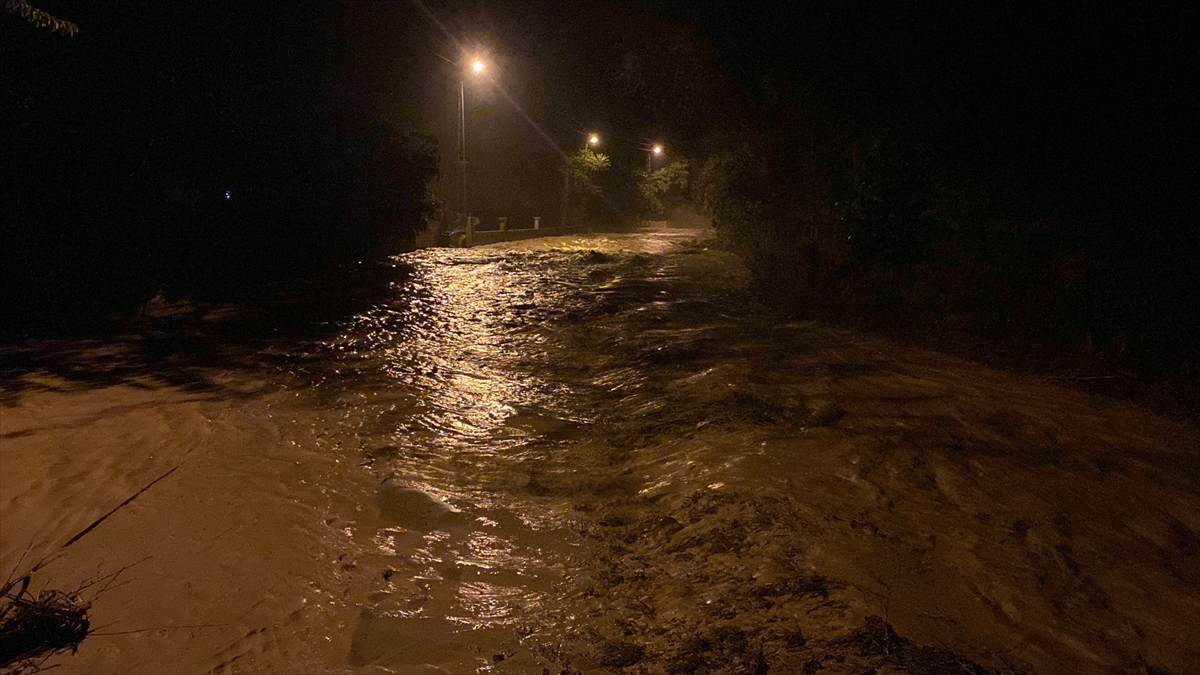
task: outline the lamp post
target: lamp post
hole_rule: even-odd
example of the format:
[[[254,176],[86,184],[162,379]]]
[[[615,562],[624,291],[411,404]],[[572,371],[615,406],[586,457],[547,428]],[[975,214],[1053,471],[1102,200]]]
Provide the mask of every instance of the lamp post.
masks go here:
[[[664,150],[663,145],[655,143],[646,148],[647,154],[647,166],[646,179],[648,182],[653,171],[653,162],[655,157],[663,154]],[[649,206],[647,205],[646,217],[647,221],[650,216]]]
[[[572,169],[568,159],[564,179],[564,192],[562,222],[564,229],[567,225],[567,221],[569,208],[569,194],[570,190]],[[589,133],[583,147],[585,151],[592,147],[598,146],[601,140],[597,133]]]
[[[659,144],[655,144],[648,150],[647,161],[647,173],[651,172],[653,169],[653,157],[662,155],[663,151],[663,146]]]
[[[458,161],[460,212],[465,221],[464,225],[468,245],[473,241],[473,225],[468,211],[467,196],[467,168],[465,122],[465,77],[460,79],[460,94],[458,114]],[[470,63],[470,70],[473,75],[479,75],[484,71],[485,65],[483,61],[477,58]]]

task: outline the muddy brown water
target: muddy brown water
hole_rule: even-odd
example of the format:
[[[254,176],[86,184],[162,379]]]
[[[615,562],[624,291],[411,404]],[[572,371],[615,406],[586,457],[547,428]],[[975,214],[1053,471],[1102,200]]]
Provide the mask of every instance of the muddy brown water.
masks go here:
[[[341,323],[332,337],[275,352],[262,370],[205,365],[209,387],[178,386],[148,374],[95,384],[33,371],[0,408],[0,569],[24,571],[41,559],[34,584],[69,590],[125,568],[112,583],[88,588],[94,631],[77,652],[48,661],[61,673],[540,673],[544,672],[727,673],[963,672],[971,663],[998,673],[1200,673],[1200,440],[1195,431],[1114,401],[812,323],[781,323],[747,296],[745,271],[734,257],[706,246],[704,231],[663,228],[627,235],[564,237],[465,250],[426,249],[406,256],[391,299]],[[79,348],[84,367],[103,370],[122,345],[90,343]],[[175,466],[172,473],[69,546],[62,544]],[[199,317],[218,323],[236,308]]]

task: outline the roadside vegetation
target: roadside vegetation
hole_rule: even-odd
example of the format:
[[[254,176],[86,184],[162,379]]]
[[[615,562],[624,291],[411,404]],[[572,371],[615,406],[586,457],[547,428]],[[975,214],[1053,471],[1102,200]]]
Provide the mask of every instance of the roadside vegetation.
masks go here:
[[[604,179],[609,175],[612,165],[610,157],[604,153],[596,152],[589,148],[584,148],[568,157],[570,173],[568,180],[570,181],[566,207],[569,222],[581,224],[588,228],[592,227],[598,222],[608,223],[611,219],[613,210],[604,190]]]
[[[1187,415],[1200,409],[1200,268],[1190,256],[1197,243],[1183,204],[1188,172],[1176,172],[1178,153],[1143,127],[1124,137],[1101,136],[1104,81],[1076,81],[1081,101],[1095,103],[1089,117],[1038,120],[1027,132],[1045,137],[1045,149],[1015,134],[1023,125],[986,108],[953,110],[956,82],[938,82],[912,52],[954,24],[948,17],[901,27],[913,44],[896,44],[894,31],[866,22],[856,26],[851,5],[847,27],[820,16],[797,34],[746,42],[754,66],[740,72],[721,63],[706,35],[665,25],[646,28],[656,39],[631,35],[617,82],[631,99],[667,123],[675,151],[690,160],[689,198],[712,220],[723,242],[747,261],[762,296],[790,313],[852,325],[1017,370],[1043,374]],[[804,82],[784,80],[784,74],[827,59],[847,64]],[[824,30],[854,42],[820,39]],[[1028,37],[1030,50],[1051,50]],[[1066,164],[1066,152],[1076,150],[1075,164]],[[1015,39],[995,28],[995,40]],[[1149,91],[1144,108],[1157,103]]]

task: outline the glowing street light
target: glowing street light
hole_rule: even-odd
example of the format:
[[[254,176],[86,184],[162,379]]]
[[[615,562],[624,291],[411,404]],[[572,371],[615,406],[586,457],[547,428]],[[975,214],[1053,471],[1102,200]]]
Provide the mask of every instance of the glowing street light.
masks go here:
[[[650,149],[647,158],[647,170],[648,172],[652,170],[653,160],[655,156],[661,156],[665,150],[661,144],[654,144]]]
[[[472,62],[472,70],[476,73],[480,73],[485,69],[485,65],[482,60],[477,59]]]
[[[589,137],[588,142],[590,145],[595,146],[599,144],[600,140],[599,136],[596,134],[591,134]]]

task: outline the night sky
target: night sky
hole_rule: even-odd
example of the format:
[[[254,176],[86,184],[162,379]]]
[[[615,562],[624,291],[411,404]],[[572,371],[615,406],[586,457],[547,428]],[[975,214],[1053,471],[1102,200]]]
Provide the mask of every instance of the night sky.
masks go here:
[[[52,0],[39,5],[83,26],[77,43],[109,42],[109,52],[128,44],[144,54],[125,54],[143,67],[167,57],[180,72],[178,90],[165,93],[164,106],[200,97],[220,107],[223,77],[242,86],[236,71],[262,58],[278,59],[298,77],[325,81],[327,100],[295,102],[331,106],[344,115],[369,105],[390,120],[433,132],[441,142],[443,158],[452,158],[458,73],[438,57],[458,58],[459,45],[489,55],[488,81],[468,83],[469,136],[473,200],[490,216],[506,214],[519,219],[555,212],[559,154],[538,128],[560,148],[573,149],[588,130],[603,132],[606,151],[619,159],[636,157],[638,147],[652,137],[685,149],[694,139],[630,99],[615,81],[625,55],[685,33],[708,63],[752,103],[767,105],[777,97],[818,97],[841,111],[887,118],[917,135],[951,166],[1015,186],[1035,199],[1038,210],[1093,219],[1163,208],[1194,182],[1189,125],[1198,110],[1184,74],[1191,53],[1186,12],[1165,3],[1132,3],[1087,7],[1058,3],[1009,3],[995,8],[948,2],[730,3],[700,2],[424,2],[310,2],[248,7],[241,3],[173,3],[172,11],[149,10],[134,3]],[[326,40],[306,40],[307,33],[322,33]],[[719,108],[728,101],[708,101],[704,105]]]

